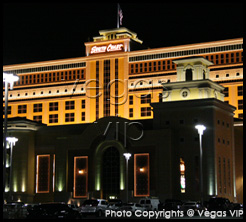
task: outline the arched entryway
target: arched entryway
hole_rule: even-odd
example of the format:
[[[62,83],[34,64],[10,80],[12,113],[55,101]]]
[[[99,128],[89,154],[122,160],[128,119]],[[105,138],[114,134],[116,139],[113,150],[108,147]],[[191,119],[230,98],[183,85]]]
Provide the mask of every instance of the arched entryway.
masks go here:
[[[123,194],[121,192],[125,190],[125,159],[123,155],[127,151],[123,145],[118,141],[114,141],[110,140],[102,142],[96,149],[95,152],[94,166],[95,172],[95,191],[99,192],[100,199],[101,198],[109,199],[109,196],[114,196],[118,198]]]
[[[102,183],[103,197],[104,199],[108,199],[113,196],[118,197],[120,190],[120,155],[118,150],[114,147],[109,147],[104,151],[102,159],[102,177],[101,179]]]

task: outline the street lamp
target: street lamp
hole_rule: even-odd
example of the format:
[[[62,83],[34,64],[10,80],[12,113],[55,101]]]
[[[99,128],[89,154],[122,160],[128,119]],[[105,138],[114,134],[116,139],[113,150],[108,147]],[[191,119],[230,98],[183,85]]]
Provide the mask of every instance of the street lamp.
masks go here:
[[[7,134],[7,124],[8,106],[8,87],[10,84],[10,88],[12,91],[14,82],[18,81],[19,79],[18,75],[10,74],[3,73],[3,82],[5,82],[5,107],[4,116],[5,114],[4,123],[4,135],[3,141],[4,145],[3,150],[3,192],[5,192],[5,188],[6,174],[6,146],[7,140],[6,142]],[[4,194],[3,196],[3,204],[4,202]]]
[[[126,163],[126,203],[128,203],[128,160],[130,159],[131,155],[130,153],[123,153],[124,157],[125,155]]]
[[[7,137],[6,140],[8,141],[10,148],[10,167],[9,182],[9,197],[11,202],[13,200],[12,195],[12,186],[13,188],[12,184],[13,170],[12,162],[13,156],[13,147],[18,140],[16,137]]]
[[[200,148],[200,184],[201,200],[201,205],[203,205],[203,177],[202,162],[202,139],[203,131],[207,129],[206,128],[204,125],[196,125],[195,127],[198,131],[199,136]]]

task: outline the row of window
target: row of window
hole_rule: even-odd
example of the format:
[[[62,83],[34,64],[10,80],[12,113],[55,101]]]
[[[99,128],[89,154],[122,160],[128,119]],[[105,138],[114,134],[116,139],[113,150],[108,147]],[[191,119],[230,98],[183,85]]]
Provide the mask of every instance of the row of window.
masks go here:
[[[176,68],[176,64],[173,63],[172,60],[164,60],[160,61],[153,61],[149,62],[139,63],[130,64],[130,67],[129,74],[140,73],[153,72],[157,71],[170,70],[175,70]]]
[[[134,154],[134,196],[149,196],[150,187],[149,172],[149,153],[144,153],[142,154]],[[53,183],[53,193],[55,190],[55,155],[53,155],[53,167],[50,166],[51,161],[51,155],[37,155],[36,168],[36,193],[48,193],[51,191],[50,186],[50,178],[51,170],[53,170],[52,185]],[[86,198],[88,190],[88,175],[89,171],[88,166],[88,156],[74,156],[74,164],[73,195],[74,198]],[[60,189],[58,186],[58,190],[61,191]]]
[[[238,72],[237,71],[236,75],[235,74],[231,76],[239,76],[240,76],[240,73]],[[218,74],[216,74],[216,78],[220,78],[220,75]],[[226,77],[230,77],[230,74],[228,73],[227,72]]]
[[[75,120],[75,113],[65,113],[65,122],[74,122]],[[58,123],[59,115],[60,114],[50,114],[49,117],[49,122],[50,124],[57,123]],[[85,121],[85,112],[81,112],[81,121]],[[38,121],[37,120],[36,118],[39,118],[39,122],[41,117],[42,119],[42,116],[36,116],[38,117],[33,116],[35,117],[34,120]]]
[[[171,52],[164,53],[145,55],[135,56],[129,57],[129,62],[139,61],[148,60],[165,58],[176,57],[191,55],[201,54],[210,53],[220,52],[234,50],[238,50],[243,49],[243,44],[235,44],[237,45],[217,46],[219,47],[203,48],[190,50]]]
[[[50,89],[48,92],[48,94],[57,93],[62,93],[61,90],[57,90],[52,92]],[[73,94],[75,91],[79,92],[79,89],[73,88],[72,91]],[[27,91],[24,95],[23,93],[23,96],[29,96],[30,94],[29,95]],[[44,91],[40,91],[40,95],[44,95]],[[10,98],[14,96],[13,95],[11,92],[9,95]],[[22,95],[19,93],[18,92],[16,96],[19,97]],[[32,94],[33,96],[37,95],[36,92],[33,92]],[[68,91],[68,89],[65,89],[64,92],[67,93]],[[81,88],[81,92],[84,91],[84,88]],[[3,98],[4,100],[5,96],[3,93]]]
[[[77,80],[85,79],[85,69],[78,69],[76,70],[62,71],[58,72],[46,73],[40,73],[25,75],[19,75],[19,81],[15,83],[17,84],[15,85],[24,85],[40,83],[55,82],[59,81],[72,80]]]
[[[229,195],[231,192],[231,166],[230,159],[227,160],[227,162],[225,157],[223,157],[223,163],[220,156],[219,158],[218,156],[218,190],[220,194],[225,193],[226,195],[227,191],[227,187]]]
[[[237,86],[237,96],[243,96],[243,86]],[[225,97],[229,97],[229,87],[225,87],[225,88],[223,92]]]
[[[32,68],[22,69],[6,71],[4,71],[5,73],[20,74],[25,73],[42,72],[57,70],[66,69],[72,69],[77,68],[84,67],[86,66],[86,62],[83,62],[81,63],[66,64],[58,65],[48,66]]]
[[[136,63],[130,64],[129,73],[130,74],[142,73],[160,71],[171,70],[175,70],[177,65],[173,63],[172,60],[161,60],[159,61],[155,61]],[[243,56],[242,52],[232,52],[234,53],[229,53],[212,55],[204,56],[205,58],[214,63],[214,65],[222,64],[226,64],[242,62],[243,60]]]
[[[74,110],[75,108],[75,101],[71,100],[73,101],[65,101],[65,110]],[[59,109],[59,103],[57,102],[50,102],[49,105],[49,111],[58,111]],[[34,113],[38,112],[42,112],[43,110],[43,104],[41,103],[37,103],[39,104],[33,104],[33,111]],[[18,114],[28,113],[27,112],[27,105],[18,105]],[[85,109],[85,100],[81,100],[81,109]],[[11,114],[11,106],[8,106],[8,114]]]
[[[140,111],[141,117],[146,117],[151,116],[151,111],[152,113],[151,107],[141,107]],[[129,108],[129,118],[133,118],[134,116],[134,109],[133,108]]]

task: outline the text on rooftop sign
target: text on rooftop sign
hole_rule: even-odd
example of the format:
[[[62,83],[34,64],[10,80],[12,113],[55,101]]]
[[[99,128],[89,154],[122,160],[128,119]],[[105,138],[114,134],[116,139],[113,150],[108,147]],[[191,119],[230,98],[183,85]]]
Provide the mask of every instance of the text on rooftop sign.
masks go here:
[[[90,52],[90,54],[104,53],[108,52],[112,52],[123,51],[124,49],[123,44],[110,44],[106,45],[100,46],[95,46],[91,47]]]

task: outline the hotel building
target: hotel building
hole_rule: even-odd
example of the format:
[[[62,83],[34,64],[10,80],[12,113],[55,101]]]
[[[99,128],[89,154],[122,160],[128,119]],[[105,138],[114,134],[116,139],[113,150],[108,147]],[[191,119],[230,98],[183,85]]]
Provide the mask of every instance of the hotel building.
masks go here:
[[[123,199],[125,194],[125,165],[124,152],[131,152],[132,156],[129,162],[129,197],[158,196],[162,198],[199,199],[199,144],[197,132],[192,125],[203,122],[208,128],[204,146],[208,148],[204,155],[204,190],[204,198],[215,195],[228,197],[232,202],[236,197],[235,158],[233,118],[243,119],[243,38],[152,49],[141,49],[142,42],[133,31],[123,28],[99,31],[100,36],[94,37],[92,42],[85,42],[86,57],[3,66],[4,73],[12,73],[21,77],[9,93],[8,102],[8,132],[19,139],[14,149],[13,173],[12,188],[15,192],[15,196],[31,202],[54,201],[73,201],[91,197],[109,198],[114,196]],[[144,136],[139,139],[142,131]],[[200,110],[207,110],[206,114]]]

